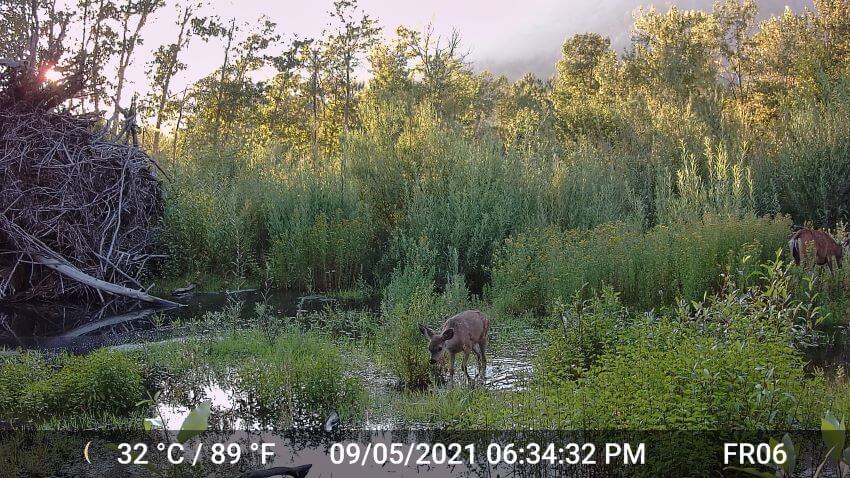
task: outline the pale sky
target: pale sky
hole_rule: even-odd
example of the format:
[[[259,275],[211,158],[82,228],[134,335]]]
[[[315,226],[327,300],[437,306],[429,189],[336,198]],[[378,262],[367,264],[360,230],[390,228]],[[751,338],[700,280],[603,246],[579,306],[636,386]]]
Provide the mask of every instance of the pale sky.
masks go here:
[[[459,31],[468,58],[477,70],[486,70],[516,78],[529,71],[545,78],[551,76],[563,41],[575,33],[594,31],[611,37],[614,47],[621,51],[627,44],[634,11],[641,5],[653,4],[664,10],[673,3],[683,8],[711,9],[712,0],[528,0],[516,1],[494,0],[360,0],[360,8],[378,21],[387,37],[391,37],[399,24],[419,29],[432,22],[436,32],[447,35],[455,28]],[[211,0],[202,13],[218,15],[223,19],[235,17],[238,22],[256,23],[257,19],[264,14],[278,24],[277,30],[287,41],[294,33],[301,37],[317,37],[327,27],[329,20],[327,13],[333,6],[332,0],[307,1],[303,0],[264,1],[260,0]],[[161,44],[173,42],[176,36],[176,0],[168,0],[168,5],[157,12],[143,30],[144,44],[139,47],[128,72],[128,99],[136,91],[146,91],[145,68],[154,50]],[[223,44],[216,42],[206,44],[196,38],[181,58],[189,67],[175,78],[173,92],[213,71],[222,61]],[[759,0],[762,17],[781,12],[787,3],[798,11],[811,4],[811,0]]]

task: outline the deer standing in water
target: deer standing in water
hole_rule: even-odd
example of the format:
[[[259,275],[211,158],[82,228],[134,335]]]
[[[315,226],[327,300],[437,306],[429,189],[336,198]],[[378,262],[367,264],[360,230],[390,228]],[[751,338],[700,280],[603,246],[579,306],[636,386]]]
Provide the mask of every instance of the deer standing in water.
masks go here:
[[[478,376],[483,382],[486,368],[486,349],[488,338],[489,320],[485,314],[478,310],[466,310],[448,319],[443,326],[440,333],[436,333],[430,328],[424,325],[419,326],[420,330],[429,342],[430,363],[434,365],[443,354],[448,353],[450,360],[450,383],[453,383],[455,357],[457,353],[464,352],[462,367],[468,381],[472,380],[468,372],[467,366],[470,353],[475,354],[478,360]]]
[[[802,256],[806,253],[809,244],[813,244],[816,265],[825,265],[832,270],[833,261],[839,269],[842,265],[843,255],[843,248],[850,246],[850,240],[845,240],[843,246],[838,244],[828,232],[804,228],[799,230],[792,235],[789,241],[789,247],[796,265],[800,265]]]

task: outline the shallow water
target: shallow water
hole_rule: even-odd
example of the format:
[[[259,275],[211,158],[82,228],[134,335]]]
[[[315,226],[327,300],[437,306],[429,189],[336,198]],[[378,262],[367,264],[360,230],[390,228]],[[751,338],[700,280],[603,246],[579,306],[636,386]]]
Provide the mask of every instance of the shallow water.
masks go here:
[[[124,350],[131,350],[152,342],[179,340],[188,333],[186,326],[206,314],[224,310],[238,301],[241,305],[239,316],[246,320],[253,316],[256,305],[263,304],[276,316],[297,317],[331,306],[344,310],[377,310],[377,303],[278,291],[264,294],[258,291],[243,291],[236,293],[196,293],[179,299],[187,306],[173,309],[138,309],[112,315],[105,310],[88,310],[72,306],[0,306],[0,346],[10,349],[65,349],[79,354],[106,346]],[[299,428],[323,422],[326,417],[308,417],[308,423],[302,424],[284,420],[240,392],[238,384],[200,379],[189,385],[176,386],[179,392],[170,390],[175,384],[161,383],[164,392],[152,414],[160,416],[169,428],[177,429],[190,408],[205,400],[212,400],[212,423],[223,429],[263,431],[283,426]],[[542,342],[538,334],[520,330],[504,331],[495,328],[483,387],[489,390],[521,390],[528,387],[533,371],[534,356]],[[400,393],[396,379],[390,371],[377,364],[365,353],[352,359],[351,373],[357,375],[366,387],[369,398],[363,417],[355,424],[342,424],[376,430],[389,430],[417,425],[402,420],[397,410],[390,412],[385,410]],[[831,372],[850,363],[849,335],[843,330],[833,330],[824,344],[807,350],[808,370],[823,368]],[[458,356],[455,386],[468,387]],[[477,367],[473,356],[468,367],[470,376],[477,376]],[[194,328],[191,333],[217,333],[217,331]]]
[[[211,400],[211,424],[217,424],[219,429],[258,431],[275,430],[279,417],[250,401],[249,397],[242,393],[236,384],[210,380],[195,386],[184,395],[177,397],[170,394],[163,396],[152,411],[170,430],[178,429],[191,408],[201,402]],[[388,371],[370,362],[360,370],[356,371],[371,398],[362,418],[355,423],[342,423],[342,427],[355,427],[370,430],[391,430],[400,428],[418,428],[417,423],[403,422],[397,414],[388,411],[380,404],[390,397],[400,394],[395,377]],[[483,385],[476,382],[471,386],[458,368],[454,386],[463,388],[475,386],[491,390],[518,390],[526,388],[532,373],[531,359],[523,357],[494,356],[488,364]],[[286,428],[314,427],[316,423],[323,423],[328,417],[314,416],[307,424],[288,422]],[[478,369],[470,364],[469,371],[474,380]],[[422,424],[421,428],[427,428],[426,424]]]
[[[347,309],[376,309],[376,304],[371,301],[341,299],[319,295],[305,295],[287,291],[271,291],[248,290],[235,292],[195,293],[173,299],[185,306],[174,308],[139,308],[118,311],[107,308],[88,308],[73,304],[14,304],[0,305],[0,346],[9,349],[63,349],[77,353],[85,353],[101,347],[152,341],[158,341],[182,335],[181,330],[171,325],[189,323],[200,318],[206,313],[220,311],[237,301],[241,303],[241,317],[246,319],[253,315],[257,304],[264,304],[276,314],[289,317],[322,310],[326,306],[332,305]]]

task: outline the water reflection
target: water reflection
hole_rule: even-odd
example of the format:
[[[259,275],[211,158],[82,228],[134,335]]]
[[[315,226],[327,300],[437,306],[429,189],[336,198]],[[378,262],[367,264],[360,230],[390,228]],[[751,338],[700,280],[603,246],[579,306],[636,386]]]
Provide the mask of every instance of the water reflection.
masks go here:
[[[45,304],[33,303],[0,305],[0,347],[31,349],[63,349],[76,353],[85,353],[101,347],[156,340],[163,340],[181,333],[171,326],[175,323],[188,323],[203,317],[204,313],[220,311],[237,300],[242,304],[239,310],[242,319],[246,320],[253,316],[257,304],[263,304],[269,312],[286,317],[295,317],[318,311],[331,304],[344,309],[355,308],[375,308],[376,304],[371,301],[337,299],[314,294],[306,296],[287,291],[270,291],[245,290],[236,292],[194,293],[178,298],[186,307],[162,308],[146,308],[138,307],[127,310],[118,310],[113,306],[89,307],[67,303],[53,303]]]

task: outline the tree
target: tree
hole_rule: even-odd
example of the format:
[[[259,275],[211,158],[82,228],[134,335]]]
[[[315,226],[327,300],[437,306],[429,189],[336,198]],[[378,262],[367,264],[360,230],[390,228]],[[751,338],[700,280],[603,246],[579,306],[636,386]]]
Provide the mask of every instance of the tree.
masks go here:
[[[660,86],[668,88],[680,97],[686,98],[694,92],[703,92],[715,86],[718,73],[719,26],[715,17],[709,13],[693,10],[680,10],[674,6],[666,14],[659,13],[653,8],[646,10],[641,9],[635,19],[632,49],[626,56],[627,65],[630,79],[637,84],[648,86]]]
[[[610,39],[595,33],[576,34],[566,41],[562,48],[562,59],[557,63],[554,84],[556,97],[565,97],[561,100],[583,97],[596,94],[599,90],[604,74],[610,70],[616,61],[616,55],[610,47]]]
[[[391,46],[380,44],[373,48],[370,54],[369,59],[371,77],[368,84],[369,92],[374,95],[387,96],[393,96],[412,91],[412,83],[408,63],[403,46],[398,41]]]
[[[591,136],[598,139],[605,136],[610,129],[610,112],[607,106],[612,101],[610,91],[604,91],[603,87],[611,88],[610,84],[617,81],[617,62],[616,55],[610,47],[610,40],[595,33],[576,34],[566,41],[562,48],[563,58],[557,63],[551,93],[558,131],[563,139],[574,139],[578,137]]]
[[[88,67],[88,82],[89,98],[95,111],[100,110],[100,102],[106,95],[109,83],[104,73],[107,65],[115,54],[118,41],[118,35],[113,28],[113,23],[119,16],[119,10],[112,0],[79,0],[78,8],[82,11],[82,32],[79,51],[83,58],[82,60]]]
[[[812,25],[819,43],[823,46],[819,50],[821,63],[825,72],[833,76],[844,72],[850,60],[850,0],[813,0],[817,14],[812,20]]]
[[[422,33],[400,26],[396,32],[399,44],[409,61],[412,61],[411,73],[418,81],[414,82],[414,91],[418,101],[429,101],[443,117],[458,120],[472,121],[476,119],[469,115],[473,108],[473,102],[482,85],[480,77],[476,78],[466,60],[467,53],[461,51],[461,43],[460,34],[455,30],[447,39],[436,34],[430,23]]]
[[[356,0],[336,0],[330,15],[338,24],[336,29],[329,37],[327,41],[327,54],[335,76],[342,85],[343,123],[343,132],[346,137],[352,121],[353,103],[355,89],[354,71],[361,61],[361,55],[377,44],[380,29],[377,25],[376,21],[358,10]]]
[[[72,15],[67,9],[58,8],[57,0],[10,0],[0,3],[0,58],[21,61],[28,61],[32,67],[52,68],[58,66],[66,50],[65,42]]]
[[[719,25],[719,45],[724,72],[723,76],[727,84],[732,86],[740,92],[744,87],[744,69],[754,44],[751,34],[754,28],[758,7],[754,0],[716,0],[714,6],[714,13]]]
[[[121,9],[121,38],[118,44],[118,56],[117,75],[114,94],[114,110],[110,122],[117,130],[120,111],[120,106],[125,79],[126,69],[132,59],[136,46],[142,43],[140,33],[147,21],[149,15],[159,8],[164,5],[164,0],[128,0]],[[131,25],[135,19],[135,25]]]
[[[152,88],[149,94],[149,101],[155,105],[153,112],[155,119],[153,147],[153,151],[159,151],[159,145],[165,110],[171,94],[170,89],[172,79],[180,71],[186,68],[185,64],[179,60],[180,53],[188,46],[192,31],[190,25],[193,19],[195,11],[201,4],[189,4],[184,6],[178,6],[178,17],[176,23],[179,27],[177,39],[174,43],[159,46],[154,53],[154,58],[149,62],[147,72]]]

